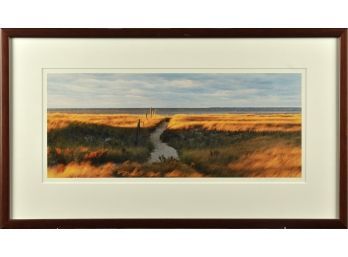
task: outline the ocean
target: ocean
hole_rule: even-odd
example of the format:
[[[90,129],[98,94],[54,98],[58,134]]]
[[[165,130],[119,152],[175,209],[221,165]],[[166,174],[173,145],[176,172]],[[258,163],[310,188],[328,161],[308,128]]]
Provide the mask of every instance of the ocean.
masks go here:
[[[153,108],[156,110],[156,114],[168,115],[181,114],[214,114],[253,113],[261,114],[284,113],[301,113],[301,108],[295,107],[237,107],[213,107],[209,108]],[[49,108],[47,112],[62,112],[67,113],[90,114],[144,114],[148,112],[150,108]]]

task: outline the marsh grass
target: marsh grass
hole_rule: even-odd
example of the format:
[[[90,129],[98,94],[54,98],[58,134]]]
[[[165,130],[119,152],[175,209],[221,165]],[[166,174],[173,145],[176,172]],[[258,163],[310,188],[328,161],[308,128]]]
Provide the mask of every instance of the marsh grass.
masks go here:
[[[67,127],[73,123],[86,124],[103,125],[111,127],[122,128],[134,128],[139,120],[141,121],[141,127],[150,129],[155,127],[167,117],[159,115],[154,116],[150,118],[143,115],[131,114],[82,114],[66,113],[54,112],[52,113],[48,113],[48,118],[47,122],[48,132],[53,130]]]
[[[113,172],[113,177],[202,177],[203,175],[188,165],[180,161],[173,159],[165,159],[161,161],[153,163],[144,163],[142,164],[128,161],[116,166]]]
[[[150,140],[150,133],[163,121],[168,121],[168,117],[160,116],[146,120],[140,115],[65,114],[56,113],[48,115],[48,177],[200,177],[204,176],[211,177],[297,177],[301,176],[301,114],[232,114],[210,115],[175,115],[170,119],[168,128],[160,138],[178,151],[180,160],[162,158],[159,162],[151,163],[147,162],[154,147]],[[138,131],[137,126],[139,119],[141,125]]]
[[[285,174],[294,174],[291,176],[300,176],[301,160],[301,152],[300,148],[301,142],[301,132],[256,132],[252,131],[246,132],[236,132],[212,131],[201,129],[192,129],[190,130],[167,130],[162,136],[162,140],[178,150],[180,160],[203,174],[210,177],[241,177],[258,176],[262,177],[289,176]],[[252,164],[256,157],[259,164],[257,171]],[[272,166],[274,171],[270,172],[269,163],[278,163]],[[287,155],[288,153],[293,153],[288,159]],[[297,166],[296,171],[293,171],[293,166]],[[276,169],[283,172],[275,172]],[[295,153],[291,152],[295,148]],[[239,163],[239,165],[232,165]]]
[[[254,131],[255,132],[273,132],[277,131],[284,132],[297,132],[301,130],[301,114],[204,114],[186,115],[182,114],[180,115],[175,115],[171,120],[168,127],[173,130],[186,130],[199,128],[211,131],[242,132]]]
[[[135,143],[136,128],[119,128],[103,125],[76,123],[72,123],[65,127],[50,131],[47,138],[48,146],[48,165],[67,164],[70,162],[77,162],[88,161],[96,165],[108,162],[123,162],[128,160],[142,162],[147,161],[154,146],[150,142],[149,137],[151,130],[150,128],[144,128],[140,129],[139,137],[137,143]]]
[[[94,164],[89,161],[77,162],[70,162],[66,165],[60,164],[48,167],[48,178],[78,178],[85,177],[83,178],[104,177],[134,177],[132,178],[141,177],[202,177],[203,175],[191,167],[179,161],[173,160],[166,160],[166,161],[155,163],[142,163],[127,161],[120,163],[108,162],[103,164],[97,165]]]

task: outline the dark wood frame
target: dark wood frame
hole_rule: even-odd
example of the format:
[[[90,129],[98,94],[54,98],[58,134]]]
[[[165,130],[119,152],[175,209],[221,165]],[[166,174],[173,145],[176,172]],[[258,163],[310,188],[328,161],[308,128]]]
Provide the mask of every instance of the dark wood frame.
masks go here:
[[[337,28],[333,29],[1,29],[1,66],[0,75],[1,83],[0,114],[1,119],[0,178],[0,200],[1,208],[0,227],[5,228],[347,228],[347,113],[347,86],[348,80],[347,69],[347,55],[348,37],[347,29]],[[340,89],[339,118],[340,116],[339,137],[340,141],[339,152],[340,179],[339,184],[339,219],[209,219],[61,219],[39,220],[15,220],[10,218],[10,131],[9,127],[10,121],[9,107],[10,109],[9,81],[10,71],[9,40],[17,37],[48,38],[294,38],[327,37],[338,38],[340,43]]]

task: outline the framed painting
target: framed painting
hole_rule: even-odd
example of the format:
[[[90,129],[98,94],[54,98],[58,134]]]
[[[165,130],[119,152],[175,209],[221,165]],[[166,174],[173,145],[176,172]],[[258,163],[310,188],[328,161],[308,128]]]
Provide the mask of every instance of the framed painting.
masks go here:
[[[347,228],[347,29],[1,29],[1,36],[1,227],[6,228]]]

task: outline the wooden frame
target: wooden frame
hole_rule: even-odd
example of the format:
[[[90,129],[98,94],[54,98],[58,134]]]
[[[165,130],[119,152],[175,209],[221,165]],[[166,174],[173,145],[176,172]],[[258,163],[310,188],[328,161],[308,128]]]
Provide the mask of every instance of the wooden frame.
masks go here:
[[[347,118],[347,86],[348,82],[347,61],[348,34],[347,29],[1,29],[1,70],[0,74],[1,80],[1,118],[0,189],[0,196],[1,210],[0,227],[5,228],[347,228]],[[95,219],[89,220],[85,219],[63,220],[14,220],[10,218],[10,130],[9,126],[10,120],[9,110],[10,106],[10,98],[9,94],[10,84],[9,79],[10,75],[9,58],[9,40],[16,37],[59,38],[272,38],[331,37],[338,38],[340,43],[340,99],[339,108],[340,114],[339,137],[340,141],[339,150],[339,219],[326,220],[314,219]]]

